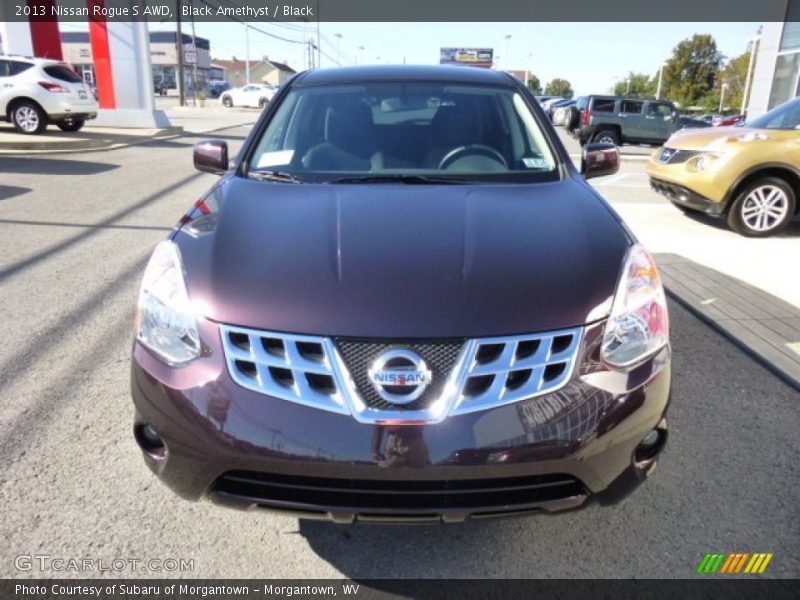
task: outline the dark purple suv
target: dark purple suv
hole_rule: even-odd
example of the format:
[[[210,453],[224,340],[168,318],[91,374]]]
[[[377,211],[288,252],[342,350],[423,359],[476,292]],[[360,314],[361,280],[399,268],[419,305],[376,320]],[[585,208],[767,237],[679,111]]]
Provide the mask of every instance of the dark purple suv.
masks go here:
[[[359,67],[298,74],[275,95],[230,166],[226,143],[215,139],[195,146],[195,166],[223,176],[155,250],[145,273],[138,305],[132,368],[135,437],[150,468],[181,497],[243,508],[261,508],[342,522],[464,519],[580,506],[588,497],[619,499],[648,475],[665,443],[671,377],[666,302],[654,261],[585,178],[614,173],[620,159],[614,146],[588,144],[578,173],[532,95],[515,79],[497,71],[452,67]]]

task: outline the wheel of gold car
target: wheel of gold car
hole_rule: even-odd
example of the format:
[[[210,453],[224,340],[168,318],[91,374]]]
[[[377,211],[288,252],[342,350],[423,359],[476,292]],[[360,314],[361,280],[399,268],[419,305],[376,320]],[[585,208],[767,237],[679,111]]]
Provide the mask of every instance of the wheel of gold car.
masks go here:
[[[742,235],[750,237],[765,237],[773,234],[784,228],[792,218],[795,212],[796,202],[796,195],[791,186],[783,179],[776,177],[762,177],[751,182],[744,187],[736,197],[728,213],[728,224],[733,230]]]

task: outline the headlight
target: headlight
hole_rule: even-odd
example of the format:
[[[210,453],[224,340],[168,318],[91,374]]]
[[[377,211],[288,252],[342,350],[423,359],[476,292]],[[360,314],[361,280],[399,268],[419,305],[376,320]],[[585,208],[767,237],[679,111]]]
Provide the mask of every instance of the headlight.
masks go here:
[[[631,247],[627,254],[612,306],[611,313],[606,324],[602,345],[602,359],[610,366],[623,369],[635,366],[653,354],[668,343],[668,319],[665,295],[655,263],[650,255],[642,245],[637,244]]]
[[[185,284],[180,256],[177,246],[171,241],[163,241],[156,246],[146,268],[137,306],[136,333],[138,341],[161,357],[167,363],[173,365],[183,364],[199,356],[200,352],[200,342],[195,319],[191,307]]]
[[[712,163],[714,161],[722,156],[722,154],[717,152],[704,152],[690,160],[687,164],[690,171],[697,172],[701,172],[708,168]]]

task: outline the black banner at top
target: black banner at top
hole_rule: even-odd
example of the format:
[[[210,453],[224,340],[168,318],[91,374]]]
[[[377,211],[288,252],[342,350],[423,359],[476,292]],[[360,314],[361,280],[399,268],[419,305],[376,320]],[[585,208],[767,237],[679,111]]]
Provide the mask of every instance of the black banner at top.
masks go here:
[[[660,2],[645,0],[572,0],[565,2],[549,0],[2,0],[0,7],[0,21],[44,21],[85,22],[95,20],[120,21],[172,21],[193,19],[198,22],[228,22],[233,21],[256,22],[467,22],[661,22],[680,21],[703,22],[726,21],[754,22],[794,20],[800,6],[790,10],[790,5],[800,5],[800,0],[671,0]]]

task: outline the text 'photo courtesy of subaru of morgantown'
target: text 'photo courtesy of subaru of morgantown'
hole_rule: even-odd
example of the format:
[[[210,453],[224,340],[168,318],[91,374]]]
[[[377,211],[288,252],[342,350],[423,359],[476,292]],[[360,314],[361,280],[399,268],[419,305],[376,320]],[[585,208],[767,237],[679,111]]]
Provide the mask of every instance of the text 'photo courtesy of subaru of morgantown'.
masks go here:
[[[798,211],[797,199],[800,189],[800,99],[795,99],[779,106],[754,120],[735,125],[710,129],[680,132],[669,139],[664,146],[652,155],[648,167],[651,187],[683,211],[695,211],[726,218],[731,229],[747,237],[764,237],[777,233],[786,227]]]
[[[517,79],[499,71],[440,66],[365,66],[303,72],[284,84],[270,102],[234,160],[223,140],[200,141],[193,150],[196,168],[222,176],[154,250],[145,272],[137,307],[131,383],[135,411],[133,433],[149,468],[181,497],[245,509],[258,508],[335,521],[443,521],[575,508],[592,498],[603,504],[625,496],[651,473],[666,442],[671,383],[671,355],[666,298],[655,263],[604,199],[584,180],[617,172],[620,152],[612,144],[586,144],[578,171],[534,97]]]

